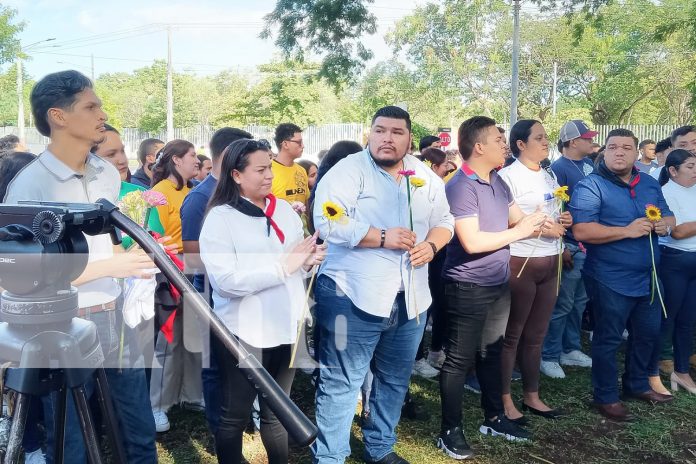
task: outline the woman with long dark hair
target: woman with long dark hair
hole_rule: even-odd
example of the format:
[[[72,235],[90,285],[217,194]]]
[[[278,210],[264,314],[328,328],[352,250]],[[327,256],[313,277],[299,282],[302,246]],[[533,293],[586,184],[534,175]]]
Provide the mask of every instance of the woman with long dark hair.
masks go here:
[[[572,224],[572,218],[568,212],[561,213],[558,202],[554,197],[554,192],[559,186],[554,176],[541,165],[548,156],[549,141],[544,128],[538,120],[520,120],[511,129],[509,146],[515,158],[512,164],[500,170],[499,174],[509,186],[515,201],[527,215],[541,209],[548,217],[538,236],[515,242],[510,245],[510,272],[511,306],[501,358],[503,388],[503,401],[506,416],[513,421],[526,421],[512,400],[510,387],[513,368],[517,359],[522,374],[523,390],[523,409],[540,416],[554,420],[564,413],[549,407],[539,398],[539,386],[541,349],[556,300],[558,277],[559,254],[562,250],[561,238]]]
[[[158,332],[155,349],[155,354],[163,369],[152,370],[150,398],[157,431],[162,432],[169,430],[170,424],[166,413],[173,404],[184,403],[196,409],[203,407],[200,353],[189,351],[184,346],[183,306],[179,305],[173,324],[173,340],[170,344],[162,332]],[[183,140],[173,140],[165,145],[158,153],[155,163],[152,168],[152,190],[162,193],[166,198],[168,204],[156,207],[166,236],[171,236],[171,244],[176,245],[178,252],[183,251],[180,209],[186,196],[192,187],[192,180],[198,172],[198,161],[193,143]],[[167,319],[158,321],[161,326]]]
[[[689,374],[690,368],[689,358],[693,353],[694,326],[696,325],[696,208],[696,155],[683,149],[676,149],[668,155],[659,179],[665,199],[676,218],[676,227],[664,238],[660,238],[660,279],[664,287],[664,300],[668,318],[662,320],[662,339],[673,345],[674,355],[674,370],[670,377],[673,392],[681,388],[696,395],[696,383]],[[650,384],[654,390],[664,389],[659,376],[658,363],[662,343],[656,343],[651,361]]]
[[[268,148],[255,140],[235,140],[224,152],[219,182],[211,199],[199,240],[201,257],[213,289],[214,310],[232,333],[239,337],[249,350],[253,350],[263,365],[285,392],[289,394],[294,376],[294,369],[290,367],[291,345],[296,342],[296,331],[304,310],[304,273],[323,260],[324,248],[316,246],[316,234],[305,239],[301,219],[286,201],[277,199],[271,193],[273,174],[271,168],[272,162]],[[249,419],[256,393],[232,356],[214,336],[211,341],[213,352],[218,360],[221,381],[222,405],[220,423],[216,435],[216,453],[220,463],[242,463],[242,436]],[[269,464],[286,464],[288,460],[288,437],[286,431],[264,400],[260,397],[261,437],[267,452]]]
[[[184,199],[193,186],[192,180],[198,172],[198,161],[193,144],[184,140],[173,140],[165,145],[158,154],[156,161],[152,168],[152,189],[165,195],[169,204],[157,207],[165,235],[171,236],[173,240],[178,246],[179,251],[182,251],[181,224],[180,209]]]

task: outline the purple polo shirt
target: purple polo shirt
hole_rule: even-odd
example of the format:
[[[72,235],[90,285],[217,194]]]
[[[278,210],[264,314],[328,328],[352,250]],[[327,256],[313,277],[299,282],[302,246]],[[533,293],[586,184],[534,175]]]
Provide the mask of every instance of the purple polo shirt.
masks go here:
[[[480,230],[484,232],[500,232],[508,229],[509,208],[515,201],[508,186],[495,171],[491,172],[490,183],[483,180],[464,163],[461,168],[446,185],[445,189],[451,212],[456,220],[471,217],[478,217]],[[466,253],[456,234],[448,245],[442,276],[446,280],[472,283],[483,286],[491,286],[503,284],[509,280],[510,270],[509,266],[510,254],[508,245],[495,251],[473,254]]]

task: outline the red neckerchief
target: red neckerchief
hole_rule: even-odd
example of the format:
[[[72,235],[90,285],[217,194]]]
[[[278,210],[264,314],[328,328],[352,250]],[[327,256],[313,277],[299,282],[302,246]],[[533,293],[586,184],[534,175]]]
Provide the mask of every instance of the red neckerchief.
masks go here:
[[[264,213],[270,225],[276,233],[281,243],[284,243],[285,238],[284,234],[272,217],[275,211],[277,202],[276,197],[272,194],[265,196],[269,201],[268,205]]]
[[[160,329],[168,343],[172,343],[174,336],[174,321],[177,313],[177,309],[174,309]],[[184,265],[177,255],[165,248],[165,251],[169,257],[179,270],[183,272],[184,268]],[[171,293],[175,301],[180,302],[181,295],[177,288],[170,282],[169,287]],[[157,239],[162,238],[160,234],[153,231],[149,231],[153,238]]]

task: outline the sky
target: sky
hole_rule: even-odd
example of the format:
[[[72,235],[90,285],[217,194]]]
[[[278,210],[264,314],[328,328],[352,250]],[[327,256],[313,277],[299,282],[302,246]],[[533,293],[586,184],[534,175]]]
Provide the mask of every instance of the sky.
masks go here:
[[[5,0],[1,3],[17,10],[16,20],[25,22],[24,31],[20,33],[20,40],[30,58],[24,64],[26,70],[35,80],[48,73],[66,69],[75,69],[90,76],[92,70],[91,59],[93,54],[95,76],[111,72],[126,72],[149,65],[156,59],[167,59],[167,34],[164,24],[172,24],[172,59],[176,71],[189,70],[201,74],[213,74],[228,69],[245,73],[253,71],[257,65],[267,63],[280,55],[272,41],[257,38],[263,27],[263,16],[273,10],[275,0],[199,0],[195,2],[188,0],[123,0],[119,2],[93,2],[73,0]],[[378,32],[362,41],[375,53],[374,62],[390,58],[391,53],[383,38],[398,20],[411,13],[423,0],[376,0],[370,7],[378,19]],[[56,40],[41,42],[51,38]]]

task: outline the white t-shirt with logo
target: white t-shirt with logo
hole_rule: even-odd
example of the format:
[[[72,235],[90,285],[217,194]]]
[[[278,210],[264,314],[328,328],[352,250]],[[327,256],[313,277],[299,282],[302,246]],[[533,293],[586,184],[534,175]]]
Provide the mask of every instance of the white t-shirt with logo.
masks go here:
[[[559,201],[554,198],[553,193],[559,186],[555,178],[544,169],[534,170],[530,169],[518,160],[514,162],[509,166],[502,169],[499,174],[508,185],[516,202],[525,214],[534,213],[539,206],[543,212],[557,219],[561,213]],[[539,238],[534,237],[514,242],[510,245],[511,256],[522,257],[545,257],[559,254],[563,248],[560,240],[543,237]]]

